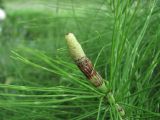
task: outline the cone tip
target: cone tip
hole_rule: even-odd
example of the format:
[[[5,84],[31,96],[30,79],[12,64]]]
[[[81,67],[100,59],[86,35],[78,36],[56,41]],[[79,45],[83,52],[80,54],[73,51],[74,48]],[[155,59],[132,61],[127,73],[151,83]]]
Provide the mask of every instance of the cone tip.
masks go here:
[[[68,40],[74,39],[75,38],[74,34],[70,32],[71,33],[67,33],[65,36],[65,39]]]

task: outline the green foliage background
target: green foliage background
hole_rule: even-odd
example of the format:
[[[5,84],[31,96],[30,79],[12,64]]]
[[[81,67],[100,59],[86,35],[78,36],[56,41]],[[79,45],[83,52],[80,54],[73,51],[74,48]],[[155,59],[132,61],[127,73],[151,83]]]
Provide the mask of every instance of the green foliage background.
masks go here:
[[[0,120],[26,120],[30,119],[35,120],[106,120],[119,120],[118,115],[103,97],[102,93],[93,87],[78,69],[69,55],[64,38],[65,34],[72,31],[77,37],[87,55],[93,62],[98,72],[102,75],[104,79],[109,81],[117,103],[118,103],[125,109],[126,115],[124,119],[133,120],[139,120],[143,119],[152,120],[160,120],[160,45],[160,2],[152,0],[83,0],[72,0],[68,1],[62,0],[5,0],[4,4],[7,14],[7,18],[4,22],[0,24],[3,30],[0,34]]]

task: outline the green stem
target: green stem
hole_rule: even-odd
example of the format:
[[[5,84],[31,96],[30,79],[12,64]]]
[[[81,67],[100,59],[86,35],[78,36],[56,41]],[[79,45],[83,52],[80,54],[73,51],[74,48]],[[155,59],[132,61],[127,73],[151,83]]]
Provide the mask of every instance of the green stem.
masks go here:
[[[114,107],[118,113],[121,120],[124,120],[121,118],[125,116],[125,112],[123,108],[118,104],[116,102],[113,94],[109,89],[109,82],[106,82],[106,86],[104,82],[100,87],[99,85],[98,89],[102,92],[105,93],[110,105],[113,106],[114,106]]]

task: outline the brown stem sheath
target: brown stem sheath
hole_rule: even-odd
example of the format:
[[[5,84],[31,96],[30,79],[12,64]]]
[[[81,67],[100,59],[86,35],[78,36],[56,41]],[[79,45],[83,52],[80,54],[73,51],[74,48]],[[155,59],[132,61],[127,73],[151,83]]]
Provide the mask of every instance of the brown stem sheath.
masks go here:
[[[76,63],[79,68],[84,74],[91,82],[95,87],[98,87],[102,85],[103,83],[103,79],[102,78],[96,70],[94,69],[92,64],[90,60],[86,57],[83,57],[81,58],[77,60],[76,59]]]

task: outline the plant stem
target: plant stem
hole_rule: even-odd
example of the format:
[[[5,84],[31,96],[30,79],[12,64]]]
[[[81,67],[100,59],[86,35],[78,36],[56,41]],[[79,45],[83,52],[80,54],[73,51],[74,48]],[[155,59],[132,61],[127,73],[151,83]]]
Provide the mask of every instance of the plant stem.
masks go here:
[[[70,53],[72,57],[76,64],[83,73],[90,81],[95,87],[105,94],[108,100],[110,105],[114,106],[114,107],[118,113],[120,117],[121,120],[122,118],[125,114],[124,109],[119,105],[115,102],[115,99],[112,92],[109,89],[109,83],[107,80],[107,87],[106,85],[103,78],[101,76],[94,68],[91,61],[87,58],[81,46],[77,40],[73,33],[68,33],[65,37],[67,42]]]

